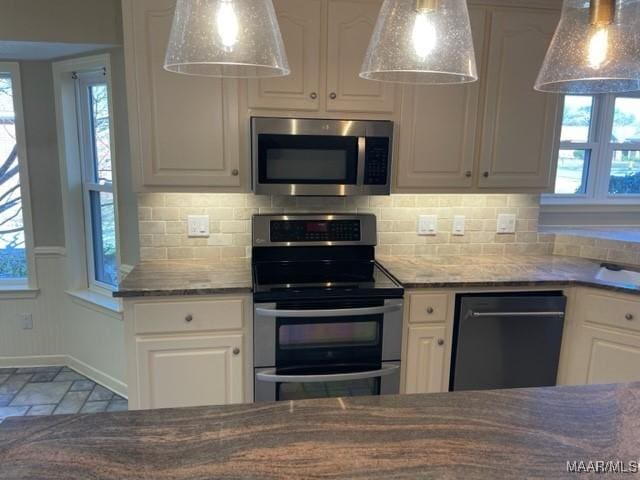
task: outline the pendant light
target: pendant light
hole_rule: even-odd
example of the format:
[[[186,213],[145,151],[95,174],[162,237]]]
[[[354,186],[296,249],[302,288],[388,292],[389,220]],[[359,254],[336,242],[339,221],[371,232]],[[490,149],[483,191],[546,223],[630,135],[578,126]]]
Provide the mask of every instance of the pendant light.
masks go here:
[[[361,70],[360,77],[371,80],[401,83],[420,84],[458,84],[477,81],[477,74],[473,43],[466,0],[384,0]]]
[[[290,71],[281,35],[271,0],[177,0],[176,8],[164,66],[166,70],[184,74],[220,77],[271,77],[288,75]]]
[[[640,90],[640,0],[564,0],[561,18],[535,85],[535,90],[558,93],[589,94],[611,93]]]

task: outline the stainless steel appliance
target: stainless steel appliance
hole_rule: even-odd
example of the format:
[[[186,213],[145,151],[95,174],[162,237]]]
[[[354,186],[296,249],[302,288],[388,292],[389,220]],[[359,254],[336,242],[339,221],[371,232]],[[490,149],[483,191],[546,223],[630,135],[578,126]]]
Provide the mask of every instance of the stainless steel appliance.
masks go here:
[[[393,122],[387,121],[296,119],[252,117],[252,138],[253,188],[256,194],[327,196],[369,195],[390,195],[391,164],[393,147]]]
[[[459,295],[457,299],[457,316],[455,321],[450,390],[475,390],[545,386],[555,385],[563,329],[566,299],[561,292]]]
[[[328,215],[256,215],[253,219],[254,345],[254,396],[256,401],[281,400],[335,396],[374,395],[399,393],[402,326],[403,288],[375,263],[374,253],[376,220],[373,215]]]

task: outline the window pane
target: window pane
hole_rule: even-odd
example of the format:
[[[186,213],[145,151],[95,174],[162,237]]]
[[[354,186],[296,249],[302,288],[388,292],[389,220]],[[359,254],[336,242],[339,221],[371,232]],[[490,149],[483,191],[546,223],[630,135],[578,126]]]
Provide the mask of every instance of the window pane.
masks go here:
[[[561,131],[561,142],[585,143],[589,141],[589,135],[592,116],[593,104],[593,97],[589,96],[573,96],[567,95],[565,97],[562,128]]]
[[[609,193],[617,195],[634,194],[640,194],[640,151],[636,150],[616,150],[613,155],[610,176],[609,189]]]
[[[91,224],[93,240],[93,250],[95,277],[97,281],[114,286],[117,284],[116,240],[115,233],[115,214],[114,209],[113,194],[109,192],[90,191],[91,211]]]
[[[614,143],[624,143],[633,142],[640,143],[640,98],[633,98],[617,97],[615,104],[614,118],[611,141]]]
[[[96,174],[94,181],[101,184],[112,183],[112,177],[111,150],[110,135],[110,124],[109,111],[108,92],[106,84],[97,84],[89,86],[91,105],[91,118],[93,142],[94,162],[94,170]]]
[[[555,191],[556,194],[577,194],[586,192],[586,182],[589,165],[590,150],[579,150],[561,149],[559,152]]]
[[[0,73],[0,278],[26,278],[28,273],[26,257],[19,172],[19,162],[17,153],[15,117],[11,76]]]

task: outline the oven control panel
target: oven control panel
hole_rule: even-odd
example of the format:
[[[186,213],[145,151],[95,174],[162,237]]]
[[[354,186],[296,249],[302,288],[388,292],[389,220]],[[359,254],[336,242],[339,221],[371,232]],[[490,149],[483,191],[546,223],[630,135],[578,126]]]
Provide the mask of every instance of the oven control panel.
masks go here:
[[[270,222],[270,238],[271,242],[334,242],[351,241],[358,242],[361,238],[361,228],[359,220],[279,220]]]

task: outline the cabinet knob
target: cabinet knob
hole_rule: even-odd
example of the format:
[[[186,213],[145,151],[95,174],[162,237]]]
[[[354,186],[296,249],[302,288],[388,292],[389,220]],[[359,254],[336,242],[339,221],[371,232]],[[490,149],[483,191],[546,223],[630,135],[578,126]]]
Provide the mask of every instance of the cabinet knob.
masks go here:
[[[316,92],[311,92],[309,96],[310,96],[310,98],[314,100],[317,99],[318,96]]]
[[[237,169],[233,169],[231,172],[232,176],[238,176],[239,174],[239,170]]]
[[[468,178],[472,177],[472,171],[467,171],[465,174],[466,177]]]
[[[426,308],[427,315],[428,314],[433,314],[434,312],[434,311],[433,307],[430,306]]]
[[[232,350],[233,355],[239,355],[240,352],[240,348],[236,347]]]
[[[337,97],[337,94],[335,92],[331,92],[329,96],[331,100],[332,98],[334,101]]]
[[[489,173],[490,172],[486,171],[483,173],[483,177],[487,178],[489,177]]]
[[[625,319],[629,321],[632,321],[634,319],[634,315],[630,313],[628,313],[625,315]]]
[[[440,346],[444,345],[445,341],[444,343],[444,339],[438,339],[437,344],[438,342],[439,347]]]
[[[185,318],[185,321],[189,323],[190,322],[193,320],[193,315],[191,314],[187,314]]]

